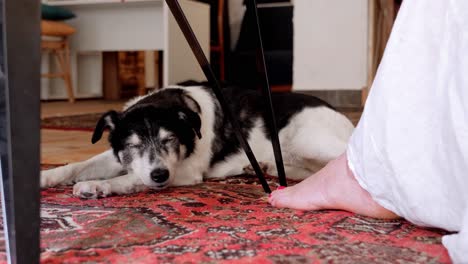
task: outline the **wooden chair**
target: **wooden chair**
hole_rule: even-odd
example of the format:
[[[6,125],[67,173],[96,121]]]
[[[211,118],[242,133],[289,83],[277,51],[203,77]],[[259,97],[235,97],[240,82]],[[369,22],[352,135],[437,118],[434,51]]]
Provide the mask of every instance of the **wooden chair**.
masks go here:
[[[58,72],[50,73],[52,72],[41,74],[41,77],[48,78],[60,78],[64,80],[67,90],[68,96],[68,100],[71,104],[75,101],[71,76],[70,52],[69,43],[69,37],[75,33],[75,29],[67,24],[60,22],[43,20],[41,23],[41,48],[42,52],[52,54],[56,61],[58,68]]]
[[[220,80],[225,80],[225,65],[224,34],[224,23],[225,15],[224,17],[225,4],[225,0],[218,0],[217,17],[217,25],[218,37],[217,42],[213,43],[210,48],[211,52],[214,53],[219,53]]]

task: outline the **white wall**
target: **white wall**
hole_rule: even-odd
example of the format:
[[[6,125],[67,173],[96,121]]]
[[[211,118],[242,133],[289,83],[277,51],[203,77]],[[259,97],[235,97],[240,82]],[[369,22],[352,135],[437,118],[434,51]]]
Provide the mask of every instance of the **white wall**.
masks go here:
[[[234,49],[238,39],[240,32],[243,19],[245,12],[245,7],[243,4],[243,0],[229,0],[228,2],[229,18],[231,38],[231,49]]]
[[[368,0],[294,0],[294,77],[293,90],[360,90],[366,85],[367,59],[367,25],[368,17],[367,6]]]
[[[168,8],[164,8],[164,21],[168,21],[165,25],[165,31],[166,41],[163,61],[165,61],[163,72],[163,86],[171,85],[188,80],[205,81],[206,79],[201,68],[198,63],[195,56],[186,40],[175,19]],[[200,2],[190,1],[179,1],[179,2],[201,46],[206,57],[209,61],[210,47],[210,10],[209,5]]]

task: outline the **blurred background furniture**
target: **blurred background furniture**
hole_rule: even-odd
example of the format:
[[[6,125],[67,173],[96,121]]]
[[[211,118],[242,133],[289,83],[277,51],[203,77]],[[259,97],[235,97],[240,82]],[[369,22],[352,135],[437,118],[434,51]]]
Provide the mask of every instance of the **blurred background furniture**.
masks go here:
[[[118,51],[145,51],[145,56],[145,82],[139,90],[156,86],[155,79],[146,77],[156,72],[154,64],[146,62],[155,60],[154,51],[162,51],[162,58],[158,59],[162,66],[162,82],[164,86],[189,79],[204,81],[204,76],[195,58],[167,7],[162,0],[70,0],[48,0],[43,1],[49,5],[65,7],[75,14],[77,17],[67,22],[78,30],[70,40],[71,52],[71,63],[72,79],[76,98],[92,98],[119,99],[121,92],[118,77]],[[206,4],[189,0],[180,0],[181,5],[190,21],[196,21],[191,24],[201,44],[206,55],[210,53],[210,9]],[[43,83],[42,99],[64,99],[62,83],[52,83]]]
[[[266,64],[268,72],[270,84],[272,87],[284,85],[291,86],[292,82],[293,56],[293,14],[294,8],[293,3],[286,1],[264,0],[258,2],[258,12],[262,38],[264,47]],[[255,37],[256,32],[254,27],[253,14],[248,9],[244,15],[238,40],[236,45],[231,55],[229,81],[243,85],[251,85],[257,76],[256,61],[256,43],[252,41]]]
[[[226,9],[225,0],[217,0],[217,6],[212,6],[212,11],[216,9],[215,19],[216,17],[216,23],[210,22],[215,25],[214,32],[212,26],[212,34],[210,48],[211,53],[216,56],[217,55],[218,60],[217,64],[219,68],[219,79],[224,82],[225,78],[225,62],[226,64],[225,55],[225,40],[224,42],[226,24],[225,19],[227,14]],[[211,18],[213,21],[213,13]]]
[[[75,101],[73,87],[73,83],[71,77],[70,51],[69,40],[70,36],[75,33],[75,29],[72,27],[62,22],[43,20],[41,22],[41,49],[43,53],[52,55],[56,62],[57,69],[53,72],[42,73],[41,76],[47,78],[62,78],[68,94],[68,100],[71,104]]]
[[[367,84],[362,93],[362,105],[364,105],[375,77],[376,72],[384,53],[384,51],[391,33],[395,19],[402,1],[403,0],[368,0],[368,14],[369,18],[368,37],[369,54],[368,55],[368,69]]]
[[[226,77],[226,65],[228,62],[228,58],[230,47],[229,43],[230,39],[229,33],[230,35],[229,15],[228,8],[229,0],[196,0],[196,1],[208,4],[210,7],[210,12],[211,16],[210,23],[210,63],[219,80],[225,81]]]

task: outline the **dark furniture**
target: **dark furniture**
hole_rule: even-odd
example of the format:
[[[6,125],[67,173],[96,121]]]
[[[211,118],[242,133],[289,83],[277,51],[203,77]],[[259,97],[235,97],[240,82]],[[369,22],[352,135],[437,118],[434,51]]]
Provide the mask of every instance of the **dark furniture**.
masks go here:
[[[265,0],[259,1],[258,10],[261,32],[265,53],[266,64],[271,85],[288,85],[292,84],[293,51],[293,5],[287,1],[280,1]],[[255,42],[251,40],[255,38],[255,28],[252,27],[254,18],[251,10],[247,10],[242,23],[240,35],[235,50],[232,52],[230,60],[230,70],[229,81],[235,83],[242,85],[251,85],[257,75],[255,55]]]
[[[228,63],[227,58],[227,54],[230,48],[229,45],[230,41],[228,7],[229,0],[196,0],[210,5],[210,14],[211,18],[210,25],[210,63],[218,78],[223,82],[226,78],[226,66]]]
[[[40,220],[39,215],[40,203],[39,180],[40,162],[39,158],[40,154],[39,144],[40,140],[40,30],[40,1],[34,0],[0,0],[0,22],[1,26],[0,43],[0,139],[2,198],[4,229],[8,259],[10,263],[22,263],[27,264],[38,263],[40,254],[39,240]]]

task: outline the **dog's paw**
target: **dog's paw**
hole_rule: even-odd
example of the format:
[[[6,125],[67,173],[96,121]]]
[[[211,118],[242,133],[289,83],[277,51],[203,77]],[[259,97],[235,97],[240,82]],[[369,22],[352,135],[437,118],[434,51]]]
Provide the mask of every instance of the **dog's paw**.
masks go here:
[[[253,165],[249,165],[243,168],[243,172],[248,175],[256,175],[255,171],[252,166]],[[265,174],[266,174],[269,168],[269,164],[265,162],[259,162],[259,165],[264,175]]]
[[[40,187],[42,188],[46,188],[55,186],[56,184],[55,185],[54,174],[49,170],[45,170],[47,171],[41,171],[40,180]]]
[[[45,188],[54,187],[58,185],[70,185],[74,182],[68,180],[67,177],[64,177],[64,172],[56,169],[53,169],[49,170],[41,171],[40,182],[40,184],[41,188]]]
[[[108,182],[104,181],[88,181],[84,182],[79,182],[74,185],[73,190],[73,194],[78,197],[84,199],[95,199],[108,196],[112,193],[111,189],[111,185]]]

